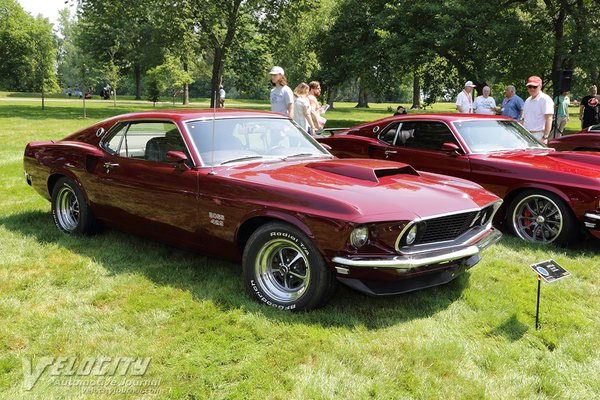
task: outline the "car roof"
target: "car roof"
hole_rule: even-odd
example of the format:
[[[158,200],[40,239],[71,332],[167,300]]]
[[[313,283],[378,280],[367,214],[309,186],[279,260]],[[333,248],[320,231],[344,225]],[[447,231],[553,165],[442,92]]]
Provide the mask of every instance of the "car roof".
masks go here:
[[[420,114],[414,113],[416,114],[406,114],[395,116],[390,116],[364,123],[351,127],[344,131],[345,132],[353,131],[367,127],[370,127],[374,125],[387,124],[397,121],[409,120],[412,121],[418,120],[439,121],[450,123],[460,121],[485,120],[514,120],[511,118],[499,115],[464,114],[458,113],[430,113]]]
[[[234,109],[198,109],[190,108],[188,109],[177,109],[155,110],[137,112],[119,115],[109,119],[123,120],[142,119],[167,119],[177,121],[181,121],[216,117],[217,118],[244,118],[253,117],[288,118],[280,113],[265,111]]]
[[[390,120],[421,119],[431,120],[432,119],[444,121],[449,122],[471,120],[493,119],[494,120],[511,120],[511,118],[499,115],[466,114],[456,113],[427,113],[425,114],[406,114],[397,116],[393,116],[386,118]]]

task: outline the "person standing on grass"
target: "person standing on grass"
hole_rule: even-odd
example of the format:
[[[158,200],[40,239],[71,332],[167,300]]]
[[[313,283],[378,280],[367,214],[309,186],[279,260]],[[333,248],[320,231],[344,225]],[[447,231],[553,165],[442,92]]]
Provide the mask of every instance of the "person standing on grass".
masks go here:
[[[294,95],[291,89],[287,85],[287,81],[285,77],[283,68],[274,65],[270,72],[271,81],[274,87],[271,91],[270,94],[271,111],[280,113],[293,119],[294,115]]]
[[[525,102],[523,109],[523,113],[521,121],[523,126],[532,133],[535,138],[543,144],[547,144],[550,132],[551,132],[554,109],[554,104],[551,98],[546,94],[542,92],[542,79],[537,76],[529,76],[526,86],[530,95]]]
[[[294,106],[293,119],[301,128],[307,132],[311,133],[315,133],[317,130],[313,123],[311,116],[309,98],[308,100],[309,86],[305,83],[301,83],[295,88],[294,93],[295,97]]]
[[[471,81],[467,81],[464,86],[464,90],[459,93],[456,99],[456,108],[459,113],[473,113],[473,100],[472,96],[473,88],[477,87]]]
[[[226,98],[226,93],[223,87],[223,85],[220,85],[219,96],[219,108],[224,108],[225,96]]]
[[[557,111],[556,124],[556,132],[555,137],[562,137],[566,124],[569,120],[568,107],[570,103],[569,92],[564,90],[561,94],[554,99],[554,103]]]
[[[524,102],[521,97],[516,94],[516,88],[512,85],[508,85],[505,89],[505,96],[502,102],[501,109],[501,115],[509,117],[518,120],[521,118]]]
[[[582,130],[590,126],[595,125],[600,123],[600,96],[597,95],[597,89],[596,85],[592,85],[589,91],[589,95],[582,98],[580,105],[579,119],[582,121]]]
[[[321,115],[325,112],[324,108],[319,105],[318,98],[321,93],[321,89],[320,82],[316,81],[311,81],[309,84],[309,93],[308,98],[309,102],[312,122],[311,126],[315,126],[315,131],[310,133],[316,133],[324,128],[325,120]]]
[[[491,115],[496,115],[496,104],[494,98],[490,96],[491,90],[489,86],[484,86],[482,90],[483,95],[477,96],[474,102],[473,108],[476,114]]]

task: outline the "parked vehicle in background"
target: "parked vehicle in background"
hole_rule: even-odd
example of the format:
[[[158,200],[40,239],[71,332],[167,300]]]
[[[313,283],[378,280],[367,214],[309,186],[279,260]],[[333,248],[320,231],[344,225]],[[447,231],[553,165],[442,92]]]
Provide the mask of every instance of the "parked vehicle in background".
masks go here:
[[[563,136],[552,140],[548,143],[548,146],[560,151],[583,151],[600,152],[600,125],[593,125],[586,128],[577,133]]]
[[[418,170],[450,175],[474,181],[504,199],[504,203],[496,218],[497,222],[506,223],[512,232],[522,239],[533,242],[567,244],[578,240],[578,233],[582,228],[600,239],[600,157],[594,154],[573,152],[557,152],[541,144],[531,134],[515,121],[506,117],[459,114],[416,114],[386,118],[357,126],[321,139],[322,143],[329,145],[333,154],[342,158],[359,158],[366,157],[403,162],[411,165]]]

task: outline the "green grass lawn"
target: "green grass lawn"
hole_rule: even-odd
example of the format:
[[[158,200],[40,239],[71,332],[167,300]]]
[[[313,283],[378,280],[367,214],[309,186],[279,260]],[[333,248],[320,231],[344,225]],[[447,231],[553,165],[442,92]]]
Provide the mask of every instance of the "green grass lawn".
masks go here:
[[[176,249],[109,229],[94,237],[69,237],[58,232],[53,223],[49,204],[26,185],[22,168],[22,151],[28,141],[59,139],[76,130],[114,114],[152,108],[148,103],[123,102],[115,108],[108,102],[88,102],[88,119],[82,119],[79,101],[49,101],[42,113],[38,100],[0,100],[0,398],[67,398],[288,399],[362,399],[366,398],[413,399],[588,399],[600,397],[600,273],[598,242],[590,241],[570,250],[527,244],[508,236],[487,251],[482,262],[466,274],[447,285],[410,294],[372,299],[341,286],[328,306],[312,313],[290,314],[254,303],[244,291],[240,265]],[[23,360],[57,357],[152,357],[144,379],[156,382],[154,394],[145,395],[137,388],[126,394],[85,393],[81,387],[68,386],[46,371],[30,392],[24,389]],[[534,325],[537,280],[529,265],[552,257],[572,273],[573,277],[542,287],[541,330],[536,331]],[[355,110],[352,104],[339,103],[327,116],[329,126],[345,126],[387,116],[389,104],[373,104],[369,110]],[[436,105],[432,111],[452,110],[452,104]],[[268,108],[253,101],[243,103],[256,108]]]

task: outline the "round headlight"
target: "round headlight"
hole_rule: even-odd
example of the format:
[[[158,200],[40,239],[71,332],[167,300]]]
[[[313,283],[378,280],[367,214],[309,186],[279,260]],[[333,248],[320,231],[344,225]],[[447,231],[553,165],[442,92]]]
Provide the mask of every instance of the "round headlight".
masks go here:
[[[350,237],[350,242],[353,247],[358,248],[362,247],[367,242],[369,233],[368,228],[365,226],[359,226],[352,231]]]
[[[407,232],[405,237],[405,241],[406,245],[412,245],[415,241],[417,237],[418,229],[418,228],[417,224],[414,224]]]

